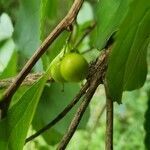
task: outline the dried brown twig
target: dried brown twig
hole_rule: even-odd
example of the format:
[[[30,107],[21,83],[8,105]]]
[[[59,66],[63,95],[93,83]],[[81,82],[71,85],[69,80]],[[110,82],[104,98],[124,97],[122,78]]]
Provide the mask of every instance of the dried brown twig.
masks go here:
[[[33,74],[29,74],[24,80],[21,85],[24,86],[29,86],[35,83],[43,74],[44,73],[31,73]],[[11,77],[13,78],[9,78],[0,80],[0,90],[7,88],[8,86],[14,82],[15,78],[16,77]],[[47,81],[47,83],[49,83],[53,82],[53,79],[51,78],[50,77]]]

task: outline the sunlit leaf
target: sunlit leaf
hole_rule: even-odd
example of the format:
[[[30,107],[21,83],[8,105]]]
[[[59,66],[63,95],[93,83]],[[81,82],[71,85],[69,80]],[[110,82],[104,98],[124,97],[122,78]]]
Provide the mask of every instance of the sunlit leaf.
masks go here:
[[[16,55],[15,57],[16,54],[15,49],[15,45],[13,40],[11,39],[10,39],[6,41],[0,46],[0,73],[2,74],[5,69],[6,69],[10,62],[14,60],[16,61]],[[15,63],[14,63],[15,65],[17,64]],[[14,58],[11,57],[13,57],[14,55]],[[12,65],[14,64],[9,64]],[[10,67],[12,67],[11,65]]]

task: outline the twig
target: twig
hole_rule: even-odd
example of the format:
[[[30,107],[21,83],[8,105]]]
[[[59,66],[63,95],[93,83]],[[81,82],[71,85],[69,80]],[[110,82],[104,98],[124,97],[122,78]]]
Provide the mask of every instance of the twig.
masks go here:
[[[86,36],[91,33],[91,31],[95,28],[96,24],[97,23],[93,22],[92,23],[86,30],[83,35],[77,42],[74,47],[75,47],[75,48],[79,46]]]
[[[82,5],[83,1],[84,0],[74,0],[74,2],[70,10],[66,16],[54,29],[45,40],[41,45],[36,51],[32,57],[31,57],[22,70],[18,75],[15,80],[9,87],[5,92],[0,104],[0,108],[2,109],[2,117],[5,117],[7,112],[7,110],[11,101],[11,99],[14,94],[21,84],[25,78],[29,73],[35,64],[41,57],[52,43],[64,30],[68,29],[69,25],[70,27],[74,21],[75,20],[78,13]]]
[[[24,86],[29,86],[36,82],[43,74],[41,73],[31,73],[33,74],[29,74],[24,80],[21,85]],[[16,77],[11,77],[13,78],[9,78],[0,80],[0,90],[3,89],[7,88],[8,86],[14,82],[15,78]],[[50,77],[47,81],[47,83],[53,82],[53,79],[51,78]]]
[[[101,82],[104,74],[105,74],[106,68],[107,68],[106,55],[102,56],[98,60],[95,66],[96,67],[95,70],[95,75],[94,73],[92,77],[91,75],[91,79],[89,80],[90,84],[88,91],[87,91],[83,100],[74,117],[73,120],[72,120],[67,132],[66,133],[63,137],[58,146],[57,150],[64,150],[71,139],[78,126],[83,115],[95,92],[97,88]]]
[[[113,150],[113,102],[110,97],[108,93],[107,85],[106,81],[104,85],[105,86],[106,100],[106,135],[105,146],[105,150]]]
[[[48,130],[63,118],[76,104],[85,93],[89,85],[88,86],[88,82],[86,82],[84,86],[83,86],[79,92],[75,97],[71,103],[67,105],[67,106],[62,112],[58,114],[58,116],[49,123],[34,134],[27,138],[25,142],[26,143],[34,139],[43,133]]]

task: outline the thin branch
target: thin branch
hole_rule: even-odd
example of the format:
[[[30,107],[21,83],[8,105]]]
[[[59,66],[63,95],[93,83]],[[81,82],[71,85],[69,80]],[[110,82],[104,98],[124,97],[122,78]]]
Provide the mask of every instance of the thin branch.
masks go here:
[[[77,128],[84,113],[88,106],[88,105],[90,102],[97,88],[101,82],[104,74],[105,74],[106,68],[107,68],[106,55],[102,55],[98,60],[95,66],[95,74],[92,75],[90,81],[89,79],[90,85],[87,92],[86,93],[84,98],[75,115],[73,119],[74,120],[72,120],[67,132],[66,133],[63,137],[59,144],[57,149],[60,150],[64,150],[68,144]]]
[[[67,132],[64,136],[59,144],[58,148],[56,149],[60,150],[64,150],[69,142],[71,138],[76,130],[83,115],[88,106],[88,105],[90,102],[96,90],[98,85],[95,83],[93,83],[93,85],[89,87],[89,88],[83,101],[77,111],[71,123]]]
[[[82,5],[83,1],[84,0],[74,0],[74,2],[70,10],[66,16],[54,29],[44,41],[41,45],[36,51],[32,57],[31,57],[22,70],[18,75],[15,80],[9,87],[5,92],[2,99],[0,103],[0,107],[2,110],[2,117],[5,117],[12,97],[21,84],[25,78],[29,73],[33,67],[36,63],[38,61],[48,48],[53,42],[64,30],[68,29],[69,25],[70,27],[74,21],[75,20],[78,13]]]
[[[104,85],[105,86],[106,100],[106,135],[105,146],[105,150],[113,150],[113,102],[110,98],[108,93],[106,81]]]
[[[83,86],[79,92],[75,97],[70,104],[68,104],[66,108],[60,113],[59,112],[58,116],[55,117],[57,118],[55,118],[49,123],[34,134],[27,138],[25,142],[26,143],[34,139],[43,133],[48,130],[58,122],[65,117],[65,116],[76,104],[85,93],[89,85],[88,86],[88,82],[86,82],[84,86]]]
[[[75,48],[78,47],[88,34],[90,34],[94,28],[95,28],[96,24],[97,23],[93,22],[92,23],[86,30],[83,35],[77,42],[75,45]]]
[[[32,73],[28,75],[24,80],[21,85],[22,86],[29,86],[35,83],[43,74],[41,73]],[[13,78],[9,78],[0,80],[0,90],[7,88],[8,86],[14,82],[15,78],[16,77],[11,77]],[[47,81],[47,83],[49,83],[53,82],[53,79],[51,78],[50,77]]]

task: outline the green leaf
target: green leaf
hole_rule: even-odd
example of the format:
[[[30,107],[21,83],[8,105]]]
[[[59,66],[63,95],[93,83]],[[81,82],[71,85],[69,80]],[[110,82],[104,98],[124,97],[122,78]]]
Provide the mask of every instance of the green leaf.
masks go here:
[[[20,2],[20,6],[19,10],[17,14],[18,16],[16,20],[16,24],[14,32],[14,38],[19,50],[23,54],[27,57],[30,57],[38,46],[39,46],[40,42],[40,0],[21,0]]]
[[[27,90],[31,88],[31,86],[27,85],[29,86],[25,85],[27,86],[21,85],[17,91],[14,95],[10,104],[10,108],[19,101],[22,96],[23,94],[24,96],[24,94]]]
[[[14,76],[16,74],[17,66],[17,53],[15,49],[15,45],[13,40],[11,39],[9,39],[5,41],[0,47],[0,79],[5,78],[12,76]]]
[[[5,150],[9,149],[14,150],[19,150],[23,149],[24,144],[28,129],[32,120],[33,116],[43,89],[45,83],[45,79],[43,76],[41,79],[30,88],[26,91],[16,104],[12,106],[9,110],[6,118],[0,121],[0,145],[1,149]]]
[[[16,47],[14,42],[12,38],[11,39],[14,30],[13,27],[11,20],[7,14],[5,13],[3,13],[0,17],[0,79],[6,78],[15,75],[17,70],[17,56]]]
[[[13,27],[11,20],[7,14],[5,13],[3,13],[0,17],[0,41],[6,40],[7,39],[11,37],[14,30]]]
[[[17,71],[17,60],[18,56],[17,58],[17,53],[14,49],[14,51],[9,62],[7,66],[2,73],[1,75],[0,73],[0,79],[2,79],[12,77],[16,75]]]
[[[91,45],[92,45],[100,50],[105,47],[105,46],[107,42],[114,32],[116,32],[119,28],[122,21],[126,15],[129,5],[132,0],[101,0],[97,1],[96,5],[93,9],[95,14],[95,18],[97,23],[97,26],[92,35]]]
[[[149,28],[150,24],[150,4],[146,5],[144,4],[148,1],[146,0],[143,1],[139,0],[133,2],[127,15],[121,26],[117,36],[116,43],[115,43],[109,58],[108,70],[106,76],[108,84],[109,92],[110,95],[114,101],[121,102],[122,92],[125,90],[133,90],[137,88],[140,88],[144,83],[146,78],[147,70],[146,56],[147,54],[147,47],[150,40],[149,35],[150,37],[150,32]]]
[[[71,101],[75,96],[79,90],[80,88],[78,84],[76,83],[66,83],[64,86],[64,92],[62,92],[63,85],[59,83],[52,83],[50,87],[46,86],[45,88],[39,104],[37,110],[36,114],[33,121],[33,125],[34,129],[38,130],[55,118]],[[78,103],[64,118],[53,127],[49,130],[43,134],[44,139],[50,144],[55,144],[59,141],[62,136],[66,131],[73,117],[75,112],[79,105]],[[85,128],[89,117],[89,108],[84,115],[80,124],[80,127],[78,128]],[[54,134],[56,138],[54,140]]]
[[[54,0],[48,1],[50,0],[42,0],[41,5],[41,12],[40,25],[41,33],[40,31],[41,38],[42,40],[47,37],[47,36],[52,30],[61,20],[61,19],[65,17],[66,13],[69,11],[69,7],[70,8],[73,1],[72,0],[66,1]],[[66,7],[59,7],[63,5]]]

